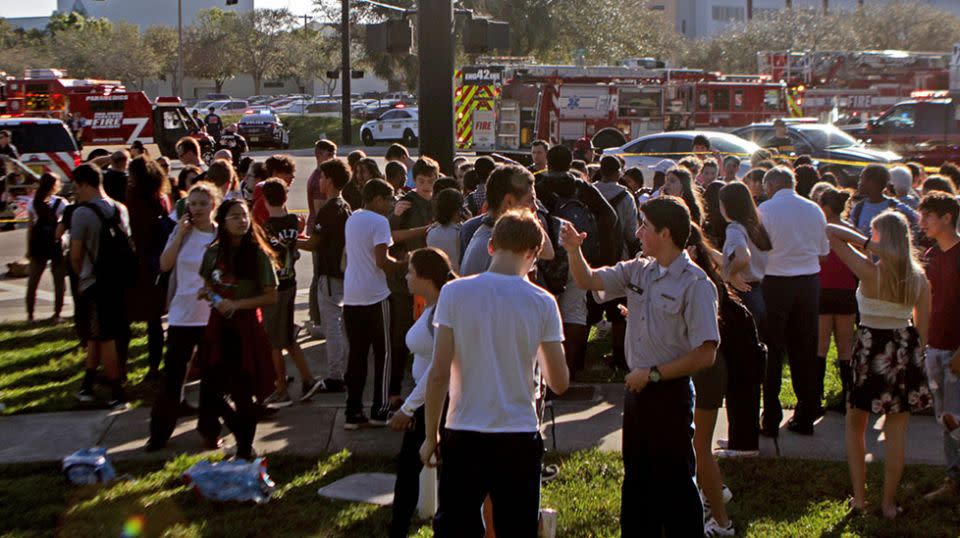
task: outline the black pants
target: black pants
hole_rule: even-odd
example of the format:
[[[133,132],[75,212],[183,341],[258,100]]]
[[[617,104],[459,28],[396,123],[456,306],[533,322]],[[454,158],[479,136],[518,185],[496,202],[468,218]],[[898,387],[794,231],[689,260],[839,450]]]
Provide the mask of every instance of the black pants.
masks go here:
[[[735,450],[757,450],[759,446],[759,424],[761,404],[761,387],[764,381],[765,357],[758,355],[743,356],[737,353],[733,353],[726,357],[728,369],[726,399],[728,423],[728,436],[729,448]],[[760,282],[747,293],[736,293],[744,305],[752,314],[762,342],[764,341],[766,318],[766,312]]]
[[[413,324],[413,298],[410,294],[394,292],[390,297],[390,337],[391,359],[390,378],[388,392],[389,396],[399,396],[401,392],[403,379],[410,352],[406,345],[406,335]]]
[[[397,461],[397,467],[392,517],[389,534],[390,538],[404,538],[408,536],[410,522],[416,509],[419,496],[419,478],[423,467],[419,453],[422,444],[425,439],[424,412],[424,407],[419,407],[414,414],[414,428],[404,433],[401,449]]]
[[[792,277],[766,276],[762,285],[767,315],[766,336],[769,350],[763,390],[763,427],[776,432],[783,417],[779,397],[781,382],[783,355],[787,354],[791,371],[792,384],[798,401],[795,414],[796,421],[812,423],[821,404],[817,394],[819,368],[817,359],[819,306],[819,275]]]
[[[148,353],[148,365],[151,370],[156,370],[159,366],[163,358],[164,334],[161,317],[151,320],[147,321]],[[127,328],[116,340],[118,355],[125,371],[129,356],[129,347],[132,336],[131,330],[128,323]]]
[[[703,509],[696,481],[696,460],[692,442],[694,430],[693,425],[694,391],[689,377],[647,385],[639,394],[627,391],[625,398],[622,453],[625,471],[622,489],[621,520],[621,535],[625,537],[700,537],[704,533]]]
[[[540,496],[540,476],[543,450],[543,442],[539,432],[519,433],[485,433],[448,429],[444,432],[440,448],[442,460],[439,476],[438,509],[434,521],[434,533],[437,538],[473,536],[482,536],[481,507],[488,494],[493,504],[493,525],[497,536],[535,538],[538,532]]]
[[[373,410],[383,410],[391,373],[391,356],[389,342],[390,332],[389,328],[390,308],[388,299],[375,304],[362,306],[343,305],[343,319],[349,345],[348,363],[345,378],[347,389],[346,414],[351,415],[361,414],[363,407],[363,393],[367,375],[367,357],[372,346],[374,357],[374,385]]]
[[[230,330],[225,330],[220,340],[222,347],[221,358],[218,364],[206,367],[201,380],[198,431],[204,438],[213,439],[220,435],[221,426],[220,417],[235,436],[238,458],[250,459],[257,421],[257,407],[254,402],[253,392],[254,382],[241,366],[241,336]],[[225,399],[228,394],[233,405],[229,404]]]
[[[186,377],[187,367],[195,349],[199,346],[206,328],[202,326],[196,327],[170,326],[167,333],[167,348],[163,380],[158,394],[151,411],[150,435],[151,443],[164,443],[169,439],[173,432],[180,413],[183,400],[183,385]]]
[[[65,281],[67,265],[66,259],[63,255],[59,255],[49,261],[54,284],[55,300],[54,315],[58,317],[61,315],[64,301],[65,289]],[[47,260],[30,258],[28,281],[26,300],[26,304],[28,316],[33,319],[36,298],[36,294],[40,279],[47,266]]]

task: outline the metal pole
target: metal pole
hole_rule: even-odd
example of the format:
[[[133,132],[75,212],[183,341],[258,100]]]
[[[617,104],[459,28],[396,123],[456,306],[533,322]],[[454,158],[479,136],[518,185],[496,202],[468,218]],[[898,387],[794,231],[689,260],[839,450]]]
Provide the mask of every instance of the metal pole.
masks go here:
[[[182,0],[178,0],[178,49],[177,72],[177,82],[175,92],[176,96],[183,98],[183,39],[182,16]]]
[[[444,172],[451,174],[455,152],[453,86],[454,64],[454,22],[452,0],[421,0],[418,7],[418,50],[430,52],[430,61],[421,61],[419,71],[419,129],[420,155],[427,155],[437,160]]]
[[[350,34],[349,5],[349,0],[342,0],[341,41],[341,54],[342,58],[341,75],[342,102],[341,105],[342,127],[342,136],[341,145],[352,145],[351,102],[350,98],[351,90]]]

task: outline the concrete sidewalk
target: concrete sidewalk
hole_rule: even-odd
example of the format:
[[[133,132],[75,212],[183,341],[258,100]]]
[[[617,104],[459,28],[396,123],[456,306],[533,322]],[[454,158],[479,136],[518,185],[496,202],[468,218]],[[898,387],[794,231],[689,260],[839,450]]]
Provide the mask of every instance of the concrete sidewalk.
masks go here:
[[[195,433],[196,418],[182,419],[166,450],[148,454],[142,450],[148,437],[149,409],[140,408],[124,412],[86,411],[23,415],[0,418],[0,463],[57,461],[76,449],[98,445],[107,447],[113,459],[169,458],[179,453],[202,452],[199,435]],[[318,454],[346,449],[352,452],[391,455],[398,453],[402,436],[385,428],[372,428],[351,432],[343,431],[344,411],[342,394],[319,395],[311,402],[286,408],[258,425],[255,448],[259,454]],[[556,431],[552,426],[548,412],[543,431],[548,448],[564,452],[593,448],[615,452],[621,447],[622,385],[578,385],[572,399],[555,401]],[[818,422],[815,436],[800,436],[783,429],[777,442],[761,437],[761,456],[845,461],[843,414],[829,413]],[[917,416],[910,420],[907,462],[939,465],[943,463],[942,446],[939,427],[931,416]],[[867,434],[868,459],[879,460],[883,458],[882,420],[872,419]],[[726,414],[720,411],[714,440],[726,437]],[[227,446],[233,441],[224,431]],[[187,391],[195,397],[196,386]]]

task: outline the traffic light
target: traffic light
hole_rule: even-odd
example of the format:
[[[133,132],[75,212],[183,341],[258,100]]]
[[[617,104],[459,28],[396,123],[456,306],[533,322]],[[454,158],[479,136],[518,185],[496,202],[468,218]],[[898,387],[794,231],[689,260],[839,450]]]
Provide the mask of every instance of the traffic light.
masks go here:
[[[338,70],[330,70],[326,71],[326,78],[331,79],[338,79],[339,77],[340,71]]]
[[[382,52],[410,54],[413,41],[413,30],[410,21],[406,19],[397,19],[379,23],[366,25],[366,40],[367,50],[373,52]]]
[[[354,79],[361,79],[363,78],[365,74],[363,70],[351,70],[351,78]]]
[[[236,5],[238,4],[238,0],[226,0],[226,5]]]
[[[496,50],[509,50],[510,44],[509,23],[479,18],[471,18],[466,21],[463,30],[463,41],[464,51],[470,54],[485,53]]]

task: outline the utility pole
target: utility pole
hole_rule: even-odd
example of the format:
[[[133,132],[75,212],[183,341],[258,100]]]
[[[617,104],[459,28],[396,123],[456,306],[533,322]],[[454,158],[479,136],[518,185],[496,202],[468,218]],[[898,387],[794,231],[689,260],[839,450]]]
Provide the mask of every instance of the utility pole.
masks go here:
[[[429,51],[430,61],[424,61],[421,54],[419,74],[419,132],[420,154],[434,158],[445,173],[452,174],[453,160],[455,154],[453,97],[454,53],[454,14],[452,0],[420,0],[418,7],[418,51]]]
[[[752,0],[746,0],[746,17],[748,21],[752,20],[753,16],[754,1]]]
[[[342,58],[341,73],[341,78],[342,100],[341,105],[342,127],[342,145],[352,145],[351,102],[350,98],[351,90],[350,34],[349,0],[341,0],[342,5],[341,34],[341,54]]]
[[[184,83],[183,68],[183,28],[182,5],[182,0],[178,0],[178,48],[177,71],[177,87],[174,92],[177,97],[183,97],[183,87]]]

